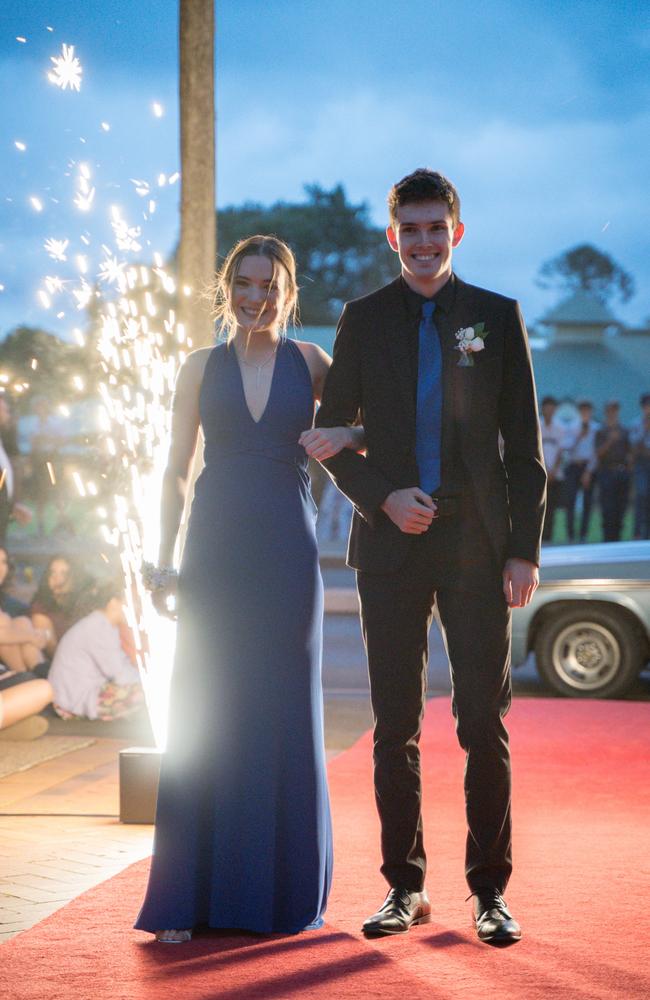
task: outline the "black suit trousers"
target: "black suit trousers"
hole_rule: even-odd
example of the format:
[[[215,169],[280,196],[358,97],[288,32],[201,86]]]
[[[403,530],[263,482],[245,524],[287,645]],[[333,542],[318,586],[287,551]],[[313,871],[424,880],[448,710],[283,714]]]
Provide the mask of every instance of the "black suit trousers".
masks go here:
[[[458,739],[467,756],[464,783],[468,830],[466,849],[466,877],[471,890],[491,886],[503,892],[511,872],[511,779],[508,737],[503,721],[511,700],[510,653],[510,611],[503,596],[500,572],[488,559],[470,575],[454,571],[455,544],[451,549],[448,540],[454,536],[447,518],[439,518],[424,535],[415,536],[407,560],[396,573],[357,573],[375,723],[374,738],[375,793],[382,828],[382,872],[390,885],[422,890],[426,871],[421,804],[422,792],[419,743],[425,701],[429,628],[436,605],[451,666],[453,708]]]

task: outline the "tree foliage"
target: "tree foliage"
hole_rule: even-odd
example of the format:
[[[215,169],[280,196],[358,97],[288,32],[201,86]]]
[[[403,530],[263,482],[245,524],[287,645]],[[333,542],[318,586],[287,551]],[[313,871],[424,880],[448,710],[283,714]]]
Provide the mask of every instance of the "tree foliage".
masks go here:
[[[634,279],[626,272],[607,254],[590,244],[580,244],[543,263],[538,273],[537,284],[543,288],[557,288],[567,292],[586,291],[605,303],[617,296],[625,303],[634,295]]]
[[[68,403],[74,399],[83,398],[95,391],[95,380],[88,377],[90,367],[87,349],[77,346],[39,328],[20,326],[9,333],[0,344],[0,370],[5,378],[6,389],[19,411],[29,408],[30,401],[39,396],[46,398],[51,404]],[[84,385],[83,392],[74,386],[74,377],[81,377]]]
[[[388,246],[383,230],[375,227],[370,223],[367,203],[352,204],[348,201],[343,187],[338,184],[330,192],[315,184],[305,187],[306,200],[300,203],[278,202],[270,206],[249,203],[220,210],[218,218],[218,254],[220,263],[233,245],[240,239],[260,233],[277,235],[291,246],[297,259],[301,319],[304,325],[330,324],[336,321],[343,303],[377,288],[396,275],[398,267],[395,256]]]

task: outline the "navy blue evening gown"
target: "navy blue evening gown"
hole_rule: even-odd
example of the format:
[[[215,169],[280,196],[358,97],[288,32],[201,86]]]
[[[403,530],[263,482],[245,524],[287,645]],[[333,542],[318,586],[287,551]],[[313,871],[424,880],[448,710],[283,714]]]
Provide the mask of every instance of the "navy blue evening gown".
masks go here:
[[[310,494],[306,454],[297,442],[301,432],[312,425],[313,397],[309,371],[297,344],[285,339],[279,344],[267,407],[257,423],[249,413],[235,349],[220,343],[209,355],[200,392],[200,415],[205,441],[205,466],[197,480],[180,572],[177,645],[170,700],[170,730],[160,778],[153,857],[145,900],[135,926],[146,931],[204,926],[266,932],[294,932],[321,925],[330,885],[332,861],[331,829],[324,754],[321,673],[323,589],[317,558],[314,503]]]

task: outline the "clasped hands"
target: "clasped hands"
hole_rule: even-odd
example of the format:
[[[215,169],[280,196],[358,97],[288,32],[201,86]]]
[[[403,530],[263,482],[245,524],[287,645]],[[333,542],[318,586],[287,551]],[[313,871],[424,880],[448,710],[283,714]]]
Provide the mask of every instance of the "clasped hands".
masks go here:
[[[432,498],[418,487],[409,487],[391,492],[380,507],[401,531],[410,534],[421,534],[427,531],[432,521],[437,515],[436,505]],[[505,564],[502,576],[504,596],[509,607],[524,607],[530,602],[539,582],[539,568],[533,563],[521,558],[509,558]]]
[[[305,431],[300,435],[299,443],[305,450],[309,456],[321,462],[336,455],[345,448],[354,447],[354,440],[351,428],[344,426],[338,427],[315,427]]]

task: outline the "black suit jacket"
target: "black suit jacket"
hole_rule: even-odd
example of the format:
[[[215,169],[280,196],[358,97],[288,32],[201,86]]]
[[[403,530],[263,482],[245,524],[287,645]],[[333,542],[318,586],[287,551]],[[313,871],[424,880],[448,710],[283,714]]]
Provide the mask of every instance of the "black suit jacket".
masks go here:
[[[455,464],[462,474],[463,490],[470,490],[501,566],[508,557],[519,557],[538,564],[545,503],[546,476],[543,464],[535,388],[526,330],[517,301],[463,282],[454,275],[444,297],[445,308],[437,308],[435,317],[443,352],[443,483],[445,451],[453,447]],[[415,536],[401,532],[380,508],[387,495],[394,490],[419,484],[415,450],[416,413],[412,370],[404,331],[409,321],[400,277],[383,288],[344,306],[337,330],[333,359],[316,419],[316,426],[352,425],[358,418],[365,428],[366,455],[346,449],[324,463],[337,486],[355,507],[348,549],[348,564],[367,573],[395,571],[405,560]],[[483,321],[487,332],[484,350],[473,355],[473,366],[460,367],[455,332]]]

